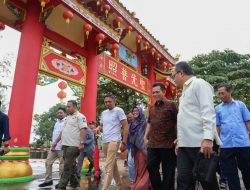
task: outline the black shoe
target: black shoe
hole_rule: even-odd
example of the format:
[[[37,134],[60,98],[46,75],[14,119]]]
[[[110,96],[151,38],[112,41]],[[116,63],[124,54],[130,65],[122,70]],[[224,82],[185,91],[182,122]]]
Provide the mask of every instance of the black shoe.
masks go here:
[[[55,185],[55,189],[58,189],[59,183]]]
[[[53,185],[53,181],[48,181],[50,182],[45,182],[39,185],[39,187],[44,187]]]

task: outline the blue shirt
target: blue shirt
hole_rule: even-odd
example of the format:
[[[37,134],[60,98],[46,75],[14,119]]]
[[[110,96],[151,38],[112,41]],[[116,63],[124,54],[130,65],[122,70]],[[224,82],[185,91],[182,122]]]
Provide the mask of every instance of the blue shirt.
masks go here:
[[[52,137],[52,143],[55,142],[55,141],[61,133],[63,129],[64,125],[65,119],[57,119],[57,122],[55,124]],[[57,144],[55,148],[55,150],[60,150],[62,149],[61,140],[57,143]]]
[[[93,130],[87,127],[86,129],[85,127],[85,134],[84,143],[84,147],[83,152],[93,151],[94,149],[94,134]]]
[[[232,100],[232,102],[228,104],[222,102],[222,103],[215,108],[216,112],[216,125],[221,128],[220,129],[220,137],[222,141],[223,145],[222,148],[246,147],[250,147],[250,141],[248,133],[248,130],[245,122],[250,121],[250,114],[246,106],[243,102],[235,100]]]

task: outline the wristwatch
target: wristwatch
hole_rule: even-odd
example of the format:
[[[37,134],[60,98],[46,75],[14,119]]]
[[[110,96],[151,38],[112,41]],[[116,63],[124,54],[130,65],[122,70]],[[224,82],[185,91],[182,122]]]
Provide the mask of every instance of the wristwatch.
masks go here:
[[[84,143],[84,141],[80,141],[80,144],[83,145]]]
[[[122,141],[122,145],[123,143],[126,147],[126,143]]]

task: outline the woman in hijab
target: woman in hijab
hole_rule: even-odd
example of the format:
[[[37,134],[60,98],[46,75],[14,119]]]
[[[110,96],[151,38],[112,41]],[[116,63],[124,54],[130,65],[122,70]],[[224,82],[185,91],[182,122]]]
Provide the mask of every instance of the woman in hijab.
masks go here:
[[[131,151],[133,158],[134,156],[135,171],[134,182],[132,185],[131,190],[152,190],[146,163],[147,163],[147,153],[146,149],[144,145],[144,136],[146,128],[147,123],[146,118],[143,112],[141,107],[137,106],[133,108],[132,112],[134,116],[134,120],[130,123],[129,128],[129,140],[131,144]]]

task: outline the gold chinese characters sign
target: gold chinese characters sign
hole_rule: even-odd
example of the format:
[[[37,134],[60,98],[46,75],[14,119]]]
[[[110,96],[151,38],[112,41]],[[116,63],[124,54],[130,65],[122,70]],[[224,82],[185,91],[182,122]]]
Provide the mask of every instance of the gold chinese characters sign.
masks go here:
[[[99,56],[99,73],[109,78],[133,89],[144,94],[149,96],[150,95],[149,84],[149,80],[141,75],[135,71],[131,69],[112,57],[104,53]]]

